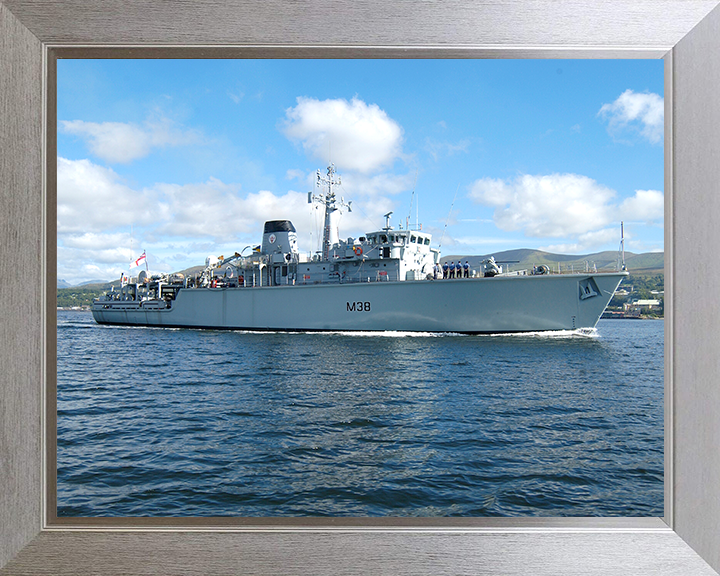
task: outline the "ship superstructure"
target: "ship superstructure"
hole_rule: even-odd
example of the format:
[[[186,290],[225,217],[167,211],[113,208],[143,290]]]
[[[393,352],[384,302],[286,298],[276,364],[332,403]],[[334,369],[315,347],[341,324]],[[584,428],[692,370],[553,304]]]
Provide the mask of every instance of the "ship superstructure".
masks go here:
[[[439,250],[431,247],[431,235],[421,230],[393,229],[390,224],[391,212],[385,215],[385,226],[357,238],[340,239],[337,223],[339,213],[352,207],[341,198],[338,202],[334,189],[341,181],[330,164],[326,175],[316,174],[323,193],[308,193],[308,201],[323,204],[325,214],[322,250],[311,257],[299,254],[296,229],[289,219],[265,222],[261,246],[247,254],[235,253],[228,257],[207,257],[204,269],[196,275],[139,273],[136,278],[124,279],[120,288],[93,302],[92,312],[97,323],[110,324],[261,330],[386,330],[483,333],[593,328],[627,271],[577,274],[553,274],[544,266],[507,273],[490,258],[476,268],[459,271],[452,279],[443,279]]]

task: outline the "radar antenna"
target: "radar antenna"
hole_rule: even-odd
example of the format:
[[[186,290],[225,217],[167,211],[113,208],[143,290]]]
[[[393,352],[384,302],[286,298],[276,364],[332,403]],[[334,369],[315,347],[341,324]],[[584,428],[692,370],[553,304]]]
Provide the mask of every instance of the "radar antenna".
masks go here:
[[[390,225],[390,216],[394,213],[391,211],[384,215],[385,221],[385,226],[382,230],[388,231],[392,229]]]

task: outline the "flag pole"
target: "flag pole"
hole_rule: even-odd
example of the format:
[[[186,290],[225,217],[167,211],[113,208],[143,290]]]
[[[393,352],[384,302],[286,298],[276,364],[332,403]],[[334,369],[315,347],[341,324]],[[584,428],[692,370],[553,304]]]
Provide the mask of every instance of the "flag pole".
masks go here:
[[[133,225],[131,222],[131,229],[130,246],[130,250],[131,256],[130,260],[131,264],[134,260],[133,253]]]

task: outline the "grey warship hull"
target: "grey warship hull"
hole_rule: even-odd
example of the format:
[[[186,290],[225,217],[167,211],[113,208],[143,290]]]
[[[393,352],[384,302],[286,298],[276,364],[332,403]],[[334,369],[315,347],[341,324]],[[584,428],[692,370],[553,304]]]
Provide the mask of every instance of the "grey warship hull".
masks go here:
[[[217,329],[293,331],[396,331],[482,333],[497,333],[580,329],[594,327],[627,272],[505,276],[445,280],[289,285],[253,287],[180,289],[172,302],[143,301],[113,302],[96,301],[92,308],[93,317],[99,324]]]

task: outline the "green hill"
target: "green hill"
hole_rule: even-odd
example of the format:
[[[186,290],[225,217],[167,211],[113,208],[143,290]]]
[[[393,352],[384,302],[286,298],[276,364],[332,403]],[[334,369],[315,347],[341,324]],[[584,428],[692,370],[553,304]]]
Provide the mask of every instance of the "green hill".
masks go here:
[[[119,279],[105,282],[97,280],[86,282],[77,286],[63,287],[58,282],[57,293],[57,307],[62,308],[74,308],[79,307],[86,308],[91,306],[92,300],[98,298],[114,287],[116,290],[120,288],[121,283]],[[194,266],[180,272],[187,276],[193,275],[203,270],[205,266]],[[66,286],[68,284],[63,281]]]
[[[99,297],[110,289],[110,283],[102,285],[79,286],[67,288],[57,288],[57,308],[73,308],[80,307],[84,308],[88,307],[92,304],[92,300]]]
[[[473,268],[479,266],[480,262],[492,255],[498,263],[505,263],[505,267],[509,266],[509,270],[530,269],[534,266],[545,265],[554,270],[570,271],[568,270],[583,271],[587,268],[592,270],[596,267],[598,271],[606,271],[615,270],[619,262],[618,253],[614,250],[582,255],[558,254],[529,249],[516,249],[481,255],[449,255],[441,258],[442,262],[448,261],[467,260]],[[626,267],[632,274],[643,275],[664,274],[664,252],[636,254],[626,251],[625,256]]]

